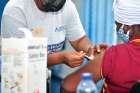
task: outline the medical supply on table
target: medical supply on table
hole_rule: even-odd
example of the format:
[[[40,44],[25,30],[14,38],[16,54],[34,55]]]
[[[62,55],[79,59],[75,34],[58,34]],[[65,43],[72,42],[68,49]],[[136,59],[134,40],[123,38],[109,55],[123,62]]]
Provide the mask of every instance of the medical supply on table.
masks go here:
[[[2,91],[1,93],[41,93],[46,93],[46,81],[48,77],[47,70],[47,38],[36,37],[32,37],[31,31],[25,28],[19,29],[19,30],[25,33],[25,38],[2,38],[2,74],[1,72],[2,78],[2,85],[1,89]]]

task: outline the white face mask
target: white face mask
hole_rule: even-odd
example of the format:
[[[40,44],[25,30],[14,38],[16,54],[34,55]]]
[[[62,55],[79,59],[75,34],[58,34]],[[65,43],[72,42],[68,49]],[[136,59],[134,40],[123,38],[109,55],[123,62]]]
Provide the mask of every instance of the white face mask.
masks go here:
[[[127,31],[127,34],[125,34],[123,29],[124,25],[121,26],[121,27],[117,32],[118,37],[122,39],[120,40],[123,40],[126,44],[129,40],[129,35],[130,31]]]

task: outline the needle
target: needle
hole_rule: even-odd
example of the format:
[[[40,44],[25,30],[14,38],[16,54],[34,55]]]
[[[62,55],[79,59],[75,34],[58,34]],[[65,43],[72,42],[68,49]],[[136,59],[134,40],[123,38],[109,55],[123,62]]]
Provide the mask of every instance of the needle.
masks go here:
[[[93,60],[94,58],[94,56],[90,56],[86,55],[84,57],[88,59],[89,60]]]

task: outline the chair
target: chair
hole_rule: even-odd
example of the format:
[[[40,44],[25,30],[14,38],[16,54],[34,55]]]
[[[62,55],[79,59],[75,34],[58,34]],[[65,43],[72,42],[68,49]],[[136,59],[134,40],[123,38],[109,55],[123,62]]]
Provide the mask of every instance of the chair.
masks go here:
[[[140,93],[140,80],[138,80],[132,87],[129,92],[130,93]]]

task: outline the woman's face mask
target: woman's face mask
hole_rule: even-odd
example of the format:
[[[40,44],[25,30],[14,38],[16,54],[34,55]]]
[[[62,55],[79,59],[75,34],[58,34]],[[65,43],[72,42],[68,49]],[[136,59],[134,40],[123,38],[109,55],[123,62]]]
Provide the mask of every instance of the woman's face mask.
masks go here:
[[[67,0],[42,0],[43,2],[44,11],[49,12],[56,12],[60,10],[64,5],[66,1]]]
[[[130,31],[127,32],[127,34],[125,34],[123,29],[124,25],[120,26],[122,27],[117,31],[117,35],[120,39],[121,37],[121,41],[122,39],[126,44],[129,40],[129,33]]]

